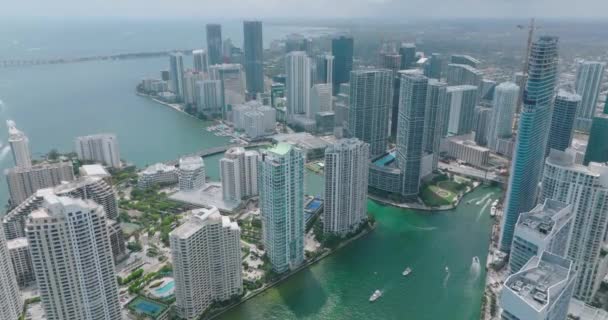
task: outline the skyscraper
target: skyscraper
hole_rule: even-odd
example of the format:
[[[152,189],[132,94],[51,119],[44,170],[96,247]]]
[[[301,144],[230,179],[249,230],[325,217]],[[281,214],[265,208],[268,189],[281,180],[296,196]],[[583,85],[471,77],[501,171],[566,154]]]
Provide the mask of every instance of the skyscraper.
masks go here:
[[[557,73],[558,51],[558,41],[556,37],[543,36],[532,43],[529,60],[529,77],[524,94],[524,106],[520,117],[517,141],[511,168],[501,229],[500,249],[506,252],[510,251],[513,236],[514,228],[520,213],[530,211],[535,204],[538,184],[541,178],[545,152],[552,114],[552,105]]]
[[[7,246],[3,229],[0,227],[0,305],[2,312],[0,312],[0,320],[14,320],[19,318],[23,310],[23,301],[20,294],[16,276],[11,260]]]
[[[121,167],[120,155],[117,137],[113,134],[96,134],[94,135],[82,136],[75,138],[75,149],[79,159],[81,160],[98,162],[110,167],[117,168]]]
[[[552,118],[550,131],[545,155],[549,154],[550,149],[554,149],[564,151],[570,147],[573,138],[575,117],[581,102],[581,98],[578,94],[574,94],[560,89],[555,99]]]
[[[429,78],[440,80],[441,78],[443,59],[442,55],[438,53],[432,53],[424,69],[424,75],[428,77]]]
[[[224,156],[220,161],[220,175],[224,200],[233,201],[239,201],[243,198],[258,195],[258,172],[257,163],[260,156],[257,151],[246,151],[244,148],[238,147],[228,149],[225,153]]]
[[[310,66],[310,60],[304,51],[294,51],[287,54],[285,59],[286,80],[287,114],[291,116],[298,114],[305,114],[309,107],[311,77]]]
[[[575,84],[576,93],[580,95],[582,99],[580,107],[577,112],[575,127],[578,130],[589,132],[592,120],[595,114],[600,87],[601,86],[604,73],[605,63],[589,61],[583,61],[578,66]]]
[[[314,72],[313,83],[318,84],[333,84],[333,72],[334,56],[330,54],[322,54],[315,57],[315,63]]]
[[[409,201],[413,201],[417,199],[419,193],[420,181],[420,173],[423,148],[423,144],[428,78],[418,73],[410,72],[401,72],[401,81],[399,111],[397,135],[397,151],[396,158],[398,166],[402,170],[403,179],[401,188],[403,197]]]
[[[476,86],[468,85],[461,85],[457,86],[448,86],[442,94],[441,100],[442,118],[440,122],[445,126],[442,129],[442,135],[460,135],[470,133],[473,131],[475,123],[474,120],[474,115],[478,89]]]
[[[251,96],[255,96],[255,94],[264,92],[264,81],[263,58],[263,50],[262,21],[243,21],[244,45],[244,61],[246,77],[246,83],[248,94]]]
[[[222,42],[221,25],[217,24],[206,24],[206,31],[207,49],[209,60],[209,65],[223,64],[222,49]]]
[[[481,62],[479,60],[468,55],[459,54],[455,54],[450,56],[450,63],[453,64],[461,64],[468,65],[474,68],[478,68]]]
[[[354,230],[367,219],[367,200],[369,153],[369,144],[353,138],[339,140],[325,149],[325,190],[323,220],[324,232],[332,233],[343,236]]]
[[[532,211],[520,214],[514,233],[514,238],[509,261],[511,273],[517,273],[533,256],[540,255],[545,251],[561,256],[565,256],[567,252],[567,246],[574,219],[574,215],[571,205],[550,199],[546,199],[544,203],[538,204]]]
[[[433,170],[436,170],[438,161],[439,154],[440,140],[444,137],[441,129],[445,126],[440,122],[442,119],[442,114],[440,97],[442,96],[442,91],[445,91],[447,84],[436,79],[429,79],[428,84],[426,106],[424,131],[423,146],[423,150],[429,153],[433,153]]]
[[[29,140],[27,136],[21,131],[17,129],[15,123],[11,120],[7,120],[7,125],[9,133],[8,141],[10,146],[14,161],[15,165],[19,167],[30,167],[32,163],[31,162],[31,155],[29,147]]]
[[[391,112],[393,90],[392,83],[393,76],[391,70],[383,69],[365,69],[352,71],[350,78],[350,92],[347,133],[351,137],[355,137],[370,144],[370,156],[374,156],[382,154],[387,151],[389,120]]]
[[[28,168],[16,167],[5,170],[5,174],[6,180],[9,190],[11,205],[16,206],[38,190],[43,188],[54,187],[64,181],[70,181],[74,180],[74,175],[72,163],[65,161],[66,162],[48,163],[41,163]]]
[[[545,251],[542,255],[532,257],[520,271],[508,277],[506,281],[500,298],[502,310],[501,319],[510,320],[515,319],[538,320],[563,320],[567,318],[569,305],[577,275],[572,261]]]
[[[354,41],[352,37],[348,36],[340,36],[340,37],[332,39],[332,55],[334,56],[333,73],[333,94],[336,95],[339,91],[340,84],[347,83],[350,81],[350,73],[353,68]]]
[[[229,106],[234,106],[245,102],[245,94],[246,90],[245,85],[245,77],[242,66],[239,64],[217,64],[209,67],[211,80],[217,80],[221,81],[222,99],[222,105],[225,114],[225,108]]]
[[[487,133],[489,129],[489,124],[491,116],[492,110],[493,109],[489,108],[479,106],[475,108],[475,125],[474,129],[475,133],[475,143],[480,146],[486,146],[488,141],[487,137]]]
[[[194,70],[198,72],[207,72],[208,70],[209,63],[207,51],[204,49],[198,49],[192,51],[193,58],[193,62]]]
[[[179,101],[182,101],[184,97],[184,74],[183,57],[181,53],[177,52],[170,55],[170,66],[169,70],[170,74],[170,88],[173,93],[177,96]]]
[[[551,199],[567,203],[572,205],[572,211],[575,217],[567,254],[568,259],[573,261],[577,274],[574,296],[578,299],[590,303],[603,278],[601,256],[603,240],[606,234],[608,219],[608,165],[591,162],[588,166],[575,164],[575,154],[552,149],[545,163],[540,200]]]
[[[416,47],[415,43],[402,43],[399,49],[399,53],[401,56],[401,64],[400,68],[401,70],[410,69],[414,67],[416,63]]]
[[[503,82],[496,87],[494,94],[491,118],[488,127],[488,147],[492,150],[496,151],[497,149],[498,140],[512,137],[513,124],[513,120],[516,108],[519,92],[519,88],[515,83],[509,82]]]
[[[239,225],[228,217],[221,215],[215,206],[208,209],[199,209],[194,211],[192,216],[182,225],[170,233],[170,242],[175,283],[176,311],[180,318],[191,320],[199,318],[212,303],[224,301],[241,294],[243,290],[242,278],[240,232]]]
[[[26,224],[26,231],[31,253],[33,265],[42,303],[47,319],[52,320],[75,319],[92,319],[121,320],[121,313],[116,279],[104,208],[92,201],[50,195],[45,197],[43,207],[31,213]]]
[[[608,137],[608,98],[605,106],[604,113],[596,115],[593,119],[589,137],[588,144],[585,154],[584,163],[586,165],[593,161],[594,162],[603,163],[608,162],[608,143],[606,143],[606,137]]]
[[[316,118],[315,117],[316,113],[321,112],[333,111],[332,104],[332,85],[324,83],[322,84],[317,84],[313,85],[310,91],[309,109],[307,111],[307,116],[312,119]]]
[[[258,179],[260,213],[262,218],[264,248],[274,271],[280,273],[296,268],[304,261],[304,236],[305,232],[304,217],[304,169],[305,155],[300,149],[285,143],[280,143],[274,147],[262,152],[261,159],[258,163]]]
[[[447,71],[447,80],[448,85],[452,86],[461,85],[472,85],[481,88],[483,76],[482,72],[469,65],[463,64],[448,64]]]
[[[200,95],[198,99],[198,112],[210,117],[221,115],[223,110],[222,80],[203,80],[201,81],[197,81],[196,85],[199,87],[198,91]]]

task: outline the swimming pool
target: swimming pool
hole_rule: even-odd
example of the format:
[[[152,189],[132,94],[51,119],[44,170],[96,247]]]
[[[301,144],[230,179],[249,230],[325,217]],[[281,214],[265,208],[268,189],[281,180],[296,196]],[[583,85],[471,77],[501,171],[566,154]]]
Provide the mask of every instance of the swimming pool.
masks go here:
[[[393,152],[388,153],[380,158],[374,161],[374,163],[376,166],[383,167],[388,165],[394,161],[396,156],[396,152],[393,151]]]
[[[144,314],[155,318],[162,314],[167,308],[167,306],[141,297],[139,297],[129,304],[128,308],[134,311],[138,314]]]
[[[174,292],[175,284],[174,280],[170,280],[163,285],[159,287],[152,290],[154,295],[160,297],[165,297],[173,294]]]

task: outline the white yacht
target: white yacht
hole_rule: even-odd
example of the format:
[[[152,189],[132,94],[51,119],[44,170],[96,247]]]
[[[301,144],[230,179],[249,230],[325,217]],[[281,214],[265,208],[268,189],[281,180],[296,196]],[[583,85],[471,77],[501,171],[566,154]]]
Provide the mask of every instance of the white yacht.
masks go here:
[[[476,265],[479,265],[480,263],[479,258],[476,256],[475,255],[472,259],[472,263]]]
[[[407,267],[402,273],[403,276],[408,276],[413,270],[409,267]]]
[[[382,296],[382,291],[378,290],[375,290],[373,294],[370,296],[369,301],[372,302],[376,301],[378,299]]]

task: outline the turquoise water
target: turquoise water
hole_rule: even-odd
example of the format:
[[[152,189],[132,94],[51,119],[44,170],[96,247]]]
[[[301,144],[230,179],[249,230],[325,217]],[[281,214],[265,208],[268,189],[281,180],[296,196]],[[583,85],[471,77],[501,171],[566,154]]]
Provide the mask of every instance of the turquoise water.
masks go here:
[[[172,280],[158,288],[154,289],[154,293],[158,296],[160,297],[164,297],[168,295],[168,294],[172,294],[175,287],[175,282]]]
[[[158,316],[167,306],[146,299],[138,298],[129,305],[138,312],[141,313],[153,316]]]

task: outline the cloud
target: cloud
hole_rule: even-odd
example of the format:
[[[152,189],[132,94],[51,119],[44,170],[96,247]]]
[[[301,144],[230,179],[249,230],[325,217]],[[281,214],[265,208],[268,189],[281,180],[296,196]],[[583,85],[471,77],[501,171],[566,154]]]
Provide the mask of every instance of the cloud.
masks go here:
[[[271,18],[325,18],[366,17],[370,18],[453,17],[520,17],[524,16],[553,17],[606,17],[608,13],[608,0],[577,0],[574,6],[571,0],[397,0],[85,0],[39,0],[17,1],[3,0],[0,16],[11,17],[43,16],[64,17],[114,16],[119,17],[205,17],[238,18],[248,17]]]

